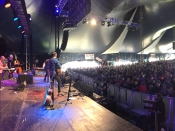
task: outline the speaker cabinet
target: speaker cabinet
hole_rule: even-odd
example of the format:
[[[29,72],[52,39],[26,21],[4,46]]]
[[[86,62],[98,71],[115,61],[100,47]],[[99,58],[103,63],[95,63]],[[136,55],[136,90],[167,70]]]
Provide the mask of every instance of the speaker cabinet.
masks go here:
[[[68,39],[69,33],[68,31],[64,31],[63,33],[63,37],[62,41],[61,50],[63,50],[63,52],[66,48]]]
[[[175,42],[173,42],[173,50],[175,50]]]

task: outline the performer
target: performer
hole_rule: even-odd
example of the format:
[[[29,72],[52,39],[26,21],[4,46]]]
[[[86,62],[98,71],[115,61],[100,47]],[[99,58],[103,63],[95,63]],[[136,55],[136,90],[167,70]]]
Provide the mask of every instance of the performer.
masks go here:
[[[11,53],[8,58],[8,68],[10,69],[14,67],[13,56]]]
[[[8,68],[10,69],[14,67],[13,56],[11,53],[8,58]],[[9,74],[9,78],[13,77],[13,71],[10,71]]]
[[[7,65],[4,64],[5,57],[3,56],[1,56],[0,59],[0,89],[1,89],[2,75],[3,70],[8,68]]]
[[[58,60],[59,59],[55,59],[57,58],[57,53],[55,52],[52,53],[52,58],[50,58],[49,62],[50,66],[49,64],[50,74],[50,76],[52,88],[54,87],[54,81],[55,79],[58,83],[58,96],[60,96],[61,89],[60,91],[61,80],[60,77],[62,73],[61,70],[61,66]]]
[[[17,74],[18,74],[22,73],[22,69],[20,61],[19,61],[16,53],[15,52],[14,50],[13,54],[14,62],[14,66],[16,70]]]
[[[45,82],[47,77],[47,82],[50,82],[50,76],[49,63],[49,59],[46,59],[44,63],[43,62],[43,67],[46,73],[44,80]]]

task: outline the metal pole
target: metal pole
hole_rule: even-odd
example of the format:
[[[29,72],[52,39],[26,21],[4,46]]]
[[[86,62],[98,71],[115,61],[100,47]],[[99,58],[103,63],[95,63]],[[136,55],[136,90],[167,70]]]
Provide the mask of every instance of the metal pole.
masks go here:
[[[26,35],[26,72],[27,70],[27,52],[28,54],[27,49],[27,39],[28,35]]]

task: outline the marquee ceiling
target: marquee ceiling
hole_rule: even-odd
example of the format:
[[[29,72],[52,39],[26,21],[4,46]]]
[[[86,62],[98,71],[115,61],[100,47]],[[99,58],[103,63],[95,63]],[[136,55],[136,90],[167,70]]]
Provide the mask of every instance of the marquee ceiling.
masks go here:
[[[69,33],[69,37],[66,49],[64,52],[69,53],[101,53],[106,54],[122,52],[137,53],[142,53],[146,54],[151,53],[173,53],[172,46],[172,42],[174,41],[173,34],[173,28],[175,24],[175,0],[108,0],[92,0],[92,9],[90,15],[87,17],[98,16],[104,18],[113,18],[118,20],[129,21],[139,23],[140,17],[140,8],[144,9],[143,10],[143,24],[142,39],[140,36],[140,29],[133,31],[128,29],[128,27],[123,25],[117,24],[108,27],[107,24],[103,27],[99,21],[95,27],[90,24],[83,24],[82,22],[73,30]],[[55,15],[54,11],[57,0],[25,0],[26,3],[27,13],[31,14],[32,20],[31,24],[31,28],[33,40],[33,52],[36,54],[45,53],[49,53],[55,50]],[[3,4],[5,0],[0,0],[0,33],[2,37],[6,40],[8,46],[7,50],[10,51],[14,50],[18,53],[20,51],[21,35],[21,30],[17,28],[17,23],[13,21],[13,12],[11,8],[5,9]],[[60,36],[59,43],[62,44],[62,31],[60,26]],[[60,23],[62,23],[64,19],[60,17]],[[141,38],[143,43],[141,45]]]

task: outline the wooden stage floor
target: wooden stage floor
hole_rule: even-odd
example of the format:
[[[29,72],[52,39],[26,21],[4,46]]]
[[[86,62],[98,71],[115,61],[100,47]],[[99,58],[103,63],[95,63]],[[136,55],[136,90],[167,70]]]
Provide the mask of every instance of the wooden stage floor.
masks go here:
[[[34,77],[34,84],[27,86],[24,91],[16,92],[12,89],[16,86],[15,81],[9,80],[4,81],[4,88],[0,92],[0,131],[142,131],[137,127],[118,116],[111,112],[94,101],[86,96],[83,98],[79,96],[73,97],[77,99],[71,100],[72,104],[61,104],[59,103],[67,99],[68,85],[62,87],[61,91],[64,96],[55,96],[55,110],[46,110],[43,104],[44,96],[45,92],[49,85],[48,83],[44,82],[42,77]],[[55,95],[57,91],[57,88],[55,88]],[[73,87],[70,88],[73,89]]]

